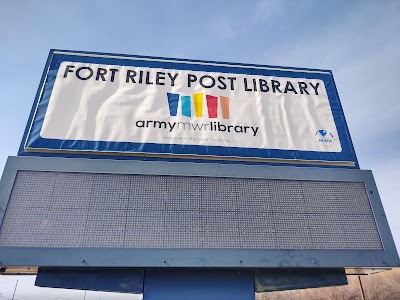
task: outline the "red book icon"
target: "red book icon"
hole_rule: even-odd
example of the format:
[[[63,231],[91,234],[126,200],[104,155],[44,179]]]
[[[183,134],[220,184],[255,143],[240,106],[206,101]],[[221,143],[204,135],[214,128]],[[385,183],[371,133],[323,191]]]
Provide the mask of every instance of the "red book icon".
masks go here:
[[[209,118],[217,118],[218,106],[218,97],[210,95],[206,95],[207,104],[208,110],[208,114]]]

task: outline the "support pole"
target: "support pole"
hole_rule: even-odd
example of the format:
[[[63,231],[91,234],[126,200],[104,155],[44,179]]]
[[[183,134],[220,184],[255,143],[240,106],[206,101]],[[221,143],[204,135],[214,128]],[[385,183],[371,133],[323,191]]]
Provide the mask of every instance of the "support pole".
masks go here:
[[[255,296],[253,272],[249,270],[214,270],[210,269],[206,270],[164,269],[152,269],[146,271],[145,275],[144,286],[143,300],[205,300],[255,300]]]
[[[362,300],[365,300],[365,298],[366,300],[364,291],[363,286],[361,280],[361,278],[359,274],[358,276],[359,283],[361,294]]]
[[[18,284],[18,280],[17,279],[16,283],[13,294],[12,299],[13,300],[14,300],[15,292],[16,294],[16,289]]]

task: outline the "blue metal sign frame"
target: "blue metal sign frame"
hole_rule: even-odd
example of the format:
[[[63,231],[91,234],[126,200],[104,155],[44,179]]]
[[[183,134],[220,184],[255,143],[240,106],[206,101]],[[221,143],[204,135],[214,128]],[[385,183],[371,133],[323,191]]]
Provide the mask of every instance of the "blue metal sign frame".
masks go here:
[[[47,156],[128,159],[143,159],[144,155],[146,160],[174,160],[178,157],[187,161],[203,161],[211,156],[215,162],[227,162],[232,157],[250,164],[270,163],[269,164],[313,165],[334,167],[359,168],[357,159],[331,71],[324,70],[255,65],[207,61],[162,58],[154,57],[99,53],[76,51],[51,50],[46,65],[24,134],[20,147],[18,155],[23,156]],[[155,68],[172,68],[180,70],[188,70],[210,72],[226,72],[238,74],[315,79],[324,81],[342,149],[341,153],[327,152],[247,148],[191,145],[119,142],[71,140],[46,139],[41,137],[40,133],[56,77],[60,65],[63,61]],[[135,158],[134,154],[143,154]]]

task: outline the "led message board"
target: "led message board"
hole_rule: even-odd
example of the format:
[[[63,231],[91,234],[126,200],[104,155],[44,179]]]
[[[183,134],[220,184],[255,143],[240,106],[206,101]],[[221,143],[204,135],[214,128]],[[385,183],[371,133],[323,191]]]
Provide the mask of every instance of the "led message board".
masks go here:
[[[0,183],[0,222],[0,261],[6,266],[180,267],[301,268],[391,267],[400,265],[397,253],[371,171],[334,168],[309,168],[164,162],[153,162],[89,159],[21,157],[10,157]]]

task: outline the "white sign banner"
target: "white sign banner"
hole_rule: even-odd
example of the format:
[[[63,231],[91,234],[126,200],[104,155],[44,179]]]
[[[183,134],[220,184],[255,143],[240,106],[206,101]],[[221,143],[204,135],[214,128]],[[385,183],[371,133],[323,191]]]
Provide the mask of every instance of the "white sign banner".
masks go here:
[[[169,144],[234,147],[329,152],[341,152],[342,149],[333,117],[324,82],[317,79],[292,78],[157,68],[92,64],[63,61],[59,68],[40,133],[40,137],[48,139]]]

